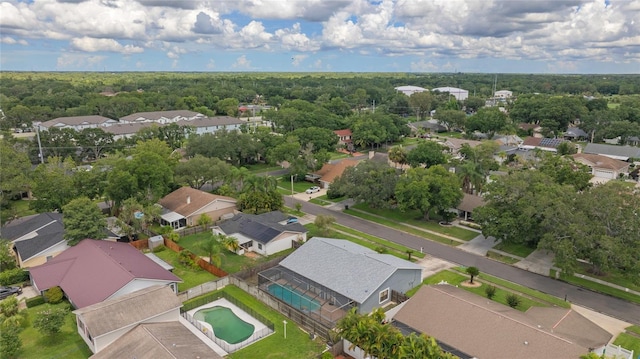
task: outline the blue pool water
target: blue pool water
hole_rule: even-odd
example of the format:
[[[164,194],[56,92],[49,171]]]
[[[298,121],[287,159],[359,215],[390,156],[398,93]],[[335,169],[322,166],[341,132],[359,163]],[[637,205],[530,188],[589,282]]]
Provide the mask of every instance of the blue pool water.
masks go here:
[[[282,286],[278,284],[271,284],[268,288],[269,293],[275,297],[296,308],[301,310],[316,311],[321,307],[320,303],[312,298],[297,291],[288,285]]]

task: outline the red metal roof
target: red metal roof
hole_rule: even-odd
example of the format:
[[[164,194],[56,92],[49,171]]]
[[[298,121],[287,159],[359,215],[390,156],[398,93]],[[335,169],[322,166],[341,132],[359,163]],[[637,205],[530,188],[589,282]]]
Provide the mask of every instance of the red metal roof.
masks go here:
[[[59,285],[76,307],[80,308],[103,301],[108,298],[134,279],[144,279],[160,281],[156,284],[172,282],[182,282],[174,274],[164,269],[132,246],[125,243],[86,239],[66,250],[56,257],[44,264],[31,268],[30,273],[34,283],[38,290],[42,291]]]
[[[349,129],[346,129],[342,130],[337,130],[333,131],[335,134],[341,137],[346,136],[351,136],[352,134],[351,130]]]

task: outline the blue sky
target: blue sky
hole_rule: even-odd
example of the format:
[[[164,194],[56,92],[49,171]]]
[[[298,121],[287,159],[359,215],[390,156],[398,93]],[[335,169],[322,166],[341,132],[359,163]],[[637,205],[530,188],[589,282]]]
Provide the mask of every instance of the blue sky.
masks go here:
[[[569,73],[640,73],[640,0],[379,0],[58,0],[0,1],[0,68],[4,71],[194,71],[363,72],[410,72]]]

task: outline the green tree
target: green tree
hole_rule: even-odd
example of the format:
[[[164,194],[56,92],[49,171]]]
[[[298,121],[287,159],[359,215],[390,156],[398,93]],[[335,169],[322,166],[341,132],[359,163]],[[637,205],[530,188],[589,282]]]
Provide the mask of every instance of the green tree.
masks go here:
[[[420,143],[407,154],[407,161],[410,166],[415,168],[422,166],[429,167],[440,164],[446,163],[446,157],[444,153],[444,147],[436,142],[432,141],[425,141]]]
[[[476,267],[470,266],[472,267],[467,267],[465,271],[466,271],[467,275],[468,273],[470,277],[470,283],[473,284],[473,281],[474,277],[478,276],[480,272],[478,268]]]
[[[0,330],[0,348],[3,348],[0,352],[0,358],[4,359],[8,359],[17,358],[22,348],[22,343],[21,339],[19,335],[20,331],[20,327],[14,326],[10,326]]]
[[[65,321],[68,313],[68,308],[59,307],[57,308],[50,308],[43,311],[38,312],[33,322],[33,326],[42,334],[47,336],[51,336],[60,332]]]
[[[33,182],[32,190],[35,200],[31,201],[30,206],[38,212],[43,212],[59,210],[76,196],[76,191],[71,174],[76,165],[70,157],[63,161],[61,157],[53,157],[48,159],[48,163],[38,165],[34,171],[32,178]]]
[[[236,252],[241,248],[240,246],[237,238],[220,234],[217,235],[217,240],[225,247],[230,251],[234,253],[238,253]]]
[[[475,131],[487,134],[490,139],[494,133],[505,130],[509,124],[507,115],[499,110],[497,107],[492,107],[479,109],[477,113],[468,118],[466,124],[466,129],[469,134]]]
[[[105,236],[106,221],[99,207],[86,197],[80,197],[73,200],[63,207],[63,222],[65,230],[64,236],[69,245],[74,245],[85,238],[98,239],[103,239]]]
[[[198,225],[204,230],[206,230],[208,226],[210,226],[213,222],[213,221],[210,216],[206,215],[208,214],[203,213],[198,217],[197,224]]]
[[[395,146],[390,148],[388,152],[389,158],[396,166],[399,165],[401,166],[407,163],[407,151],[401,146]]]
[[[255,191],[243,192],[238,198],[237,204],[239,209],[245,213],[258,214],[269,212],[281,209],[284,204],[282,194],[275,190],[271,190],[269,191]]]
[[[77,135],[76,142],[82,148],[85,155],[93,159],[98,159],[106,152],[110,151],[115,141],[113,133],[108,133],[100,128],[87,128],[80,131]]]
[[[0,301],[0,332],[10,327],[16,327],[20,328],[24,324],[27,319],[26,312],[20,310],[19,301],[15,295],[13,295]]]
[[[210,183],[214,186],[228,178],[231,172],[231,166],[225,162],[217,158],[208,158],[198,154],[187,161],[177,163],[175,170],[175,179],[177,183],[184,184],[196,189],[200,189],[205,183]]]
[[[29,189],[31,166],[27,153],[23,151],[16,145],[3,138],[0,142],[0,162],[2,165],[2,169],[0,172],[0,202],[4,202],[18,194]]]
[[[326,236],[329,234],[330,230],[330,226],[335,222],[335,218],[333,216],[327,215],[319,215],[315,217],[314,223],[319,230],[321,234],[321,235]]]
[[[457,177],[440,165],[436,165],[427,169],[423,168],[412,168],[399,178],[395,191],[399,209],[403,211],[410,209],[420,210],[425,219],[429,220],[429,213],[433,208],[441,212],[457,206],[462,199],[463,195]]]
[[[399,177],[395,169],[391,168],[387,164],[373,161],[364,161],[355,166],[346,168],[341,176],[336,179],[332,184],[329,191],[334,192],[336,191],[353,199],[359,203],[363,202],[375,208],[381,208],[388,207],[395,197],[395,188]]]
[[[428,91],[421,92],[412,94],[409,98],[409,104],[413,110],[416,115],[417,119],[419,120],[429,115],[430,111],[434,108],[434,102],[433,95]]]
[[[448,131],[456,129],[460,129],[464,128],[466,118],[466,114],[462,111],[456,110],[438,110],[435,116],[440,124],[446,127]]]
[[[10,241],[4,239],[0,239],[0,272],[10,269],[13,269],[17,267],[16,260],[15,256],[13,255],[11,250],[12,244]]]
[[[221,244],[222,245],[217,236],[211,235],[198,244],[199,249],[203,251],[207,255],[209,263],[218,267],[220,266],[222,258],[221,248]]]
[[[511,308],[515,308],[519,306],[521,302],[521,298],[516,294],[515,293],[511,293],[506,296],[507,305],[508,304]]]

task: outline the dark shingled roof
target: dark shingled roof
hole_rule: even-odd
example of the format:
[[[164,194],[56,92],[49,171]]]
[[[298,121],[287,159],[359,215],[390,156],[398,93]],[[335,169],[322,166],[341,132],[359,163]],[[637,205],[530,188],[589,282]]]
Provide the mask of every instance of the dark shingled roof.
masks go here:
[[[257,215],[241,213],[219,224],[219,227],[225,234],[230,235],[234,233],[239,233],[248,237],[261,243],[266,244],[277,236],[286,231],[306,233],[307,229],[299,223],[292,223],[284,225],[278,223],[286,220],[288,216],[282,212],[278,211],[273,211]]]
[[[2,229],[2,238],[7,239],[13,242],[20,257],[24,261],[45,250],[63,241],[64,229],[62,221],[62,214],[50,212],[27,217],[21,220],[12,222]],[[24,240],[20,238],[27,236]]]

